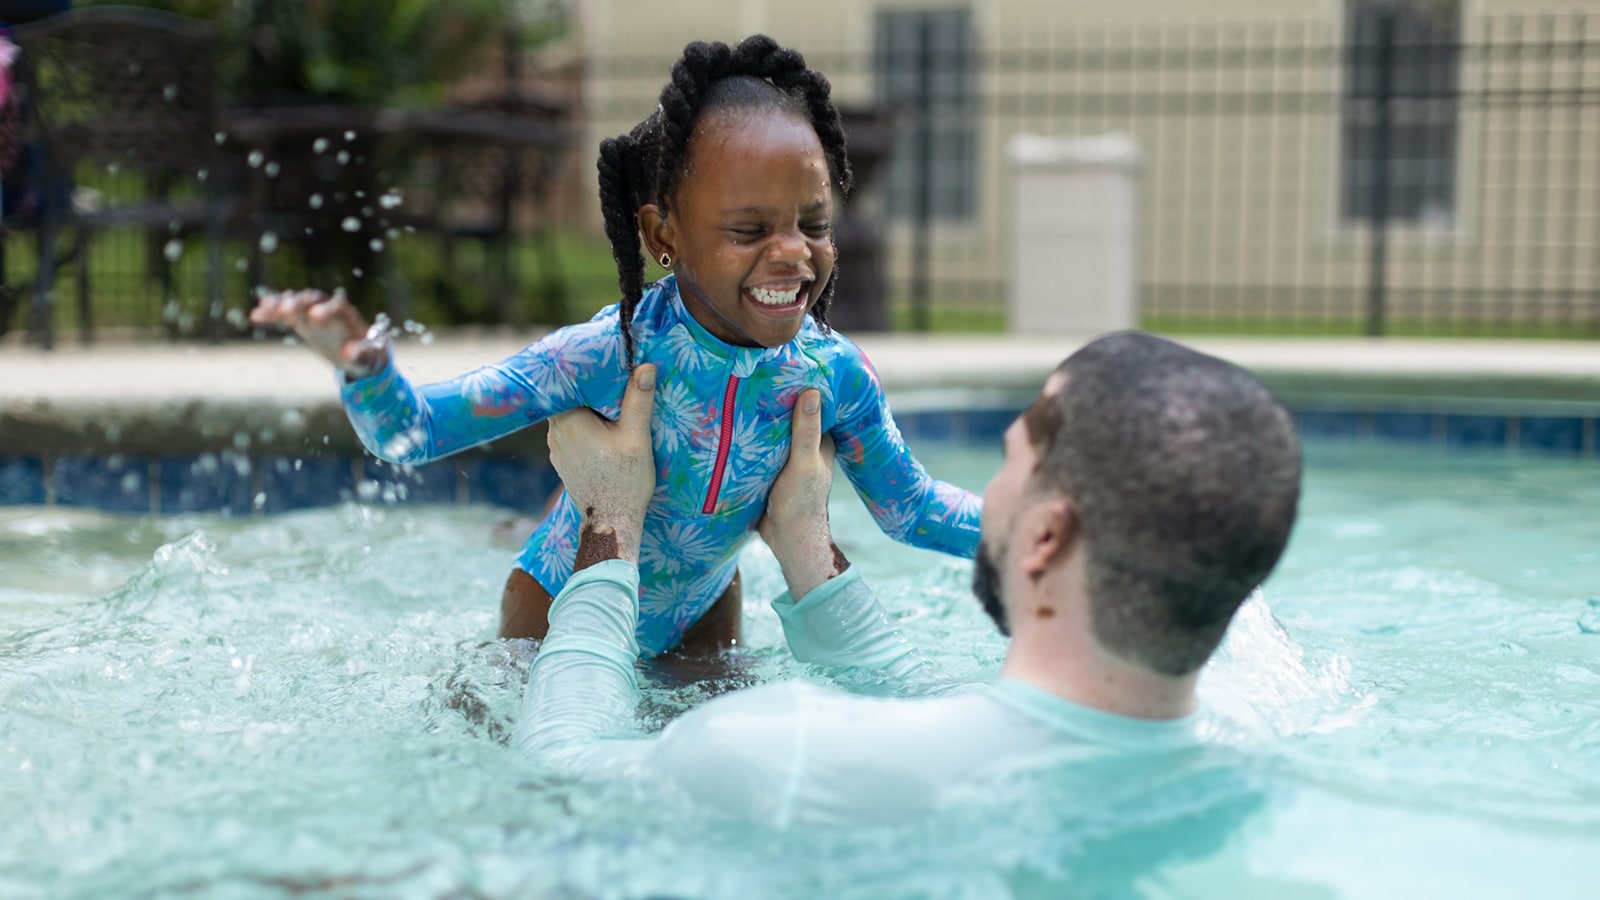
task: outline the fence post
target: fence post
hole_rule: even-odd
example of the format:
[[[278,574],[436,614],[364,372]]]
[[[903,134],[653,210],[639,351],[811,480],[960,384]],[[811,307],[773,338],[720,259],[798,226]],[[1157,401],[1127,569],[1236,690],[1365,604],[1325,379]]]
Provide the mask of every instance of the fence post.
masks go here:
[[[932,48],[934,37],[931,18],[925,16],[919,24],[916,103],[917,126],[914,154],[913,226],[911,254],[911,324],[914,331],[925,332],[929,330],[929,275],[933,179],[932,175],[933,115],[932,87],[934,62]]]
[[[1375,124],[1373,157],[1375,161],[1375,170],[1371,185],[1372,196],[1370,205],[1372,238],[1369,263],[1369,279],[1366,332],[1370,336],[1382,336],[1385,332],[1387,282],[1392,114],[1394,91],[1393,74],[1396,12],[1393,0],[1377,0],[1377,31],[1374,50],[1376,55],[1374,97]]]

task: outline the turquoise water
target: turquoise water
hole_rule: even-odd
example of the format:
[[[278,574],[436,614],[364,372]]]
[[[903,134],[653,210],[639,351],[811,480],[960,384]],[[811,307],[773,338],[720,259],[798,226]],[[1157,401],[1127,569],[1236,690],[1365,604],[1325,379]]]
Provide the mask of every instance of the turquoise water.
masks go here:
[[[687,810],[639,785],[587,783],[544,777],[505,748],[531,648],[489,639],[511,551],[492,537],[502,512],[488,508],[340,507],[269,518],[188,517],[141,521],[65,510],[0,510],[0,896],[659,897],[1590,897],[1600,876],[1600,516],[1600,470],[1580,463],[1313,446],[1303,516],[1284,565],[1242,614],[1201,689],[1217,716],[1216,749],[1155,776],[1107,769],[1046,773],[899,829],[774,833]],[[909,631],[959,681],[990,676],[1004,649],[967,591],[967,565],[892,544],[876,532],[857,501],[841,492],[833,505],[841,541]],[[706,681],[652,665],[644,716],[653,725],[740,683],[810,674],[787,659],[774,616],[753,602],[746,607],[747,646]],[[979,490],[997,460],[990,450],[922,449],[934,472]],[[747,598],[776,590],[777,566],[759,544],[746,556]]]

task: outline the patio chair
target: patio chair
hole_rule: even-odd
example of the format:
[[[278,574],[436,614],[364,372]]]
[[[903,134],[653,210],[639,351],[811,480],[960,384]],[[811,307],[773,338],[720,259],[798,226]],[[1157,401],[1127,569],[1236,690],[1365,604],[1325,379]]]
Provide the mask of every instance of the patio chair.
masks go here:
[[[67,255],[76,260],[81,336],[86,344],[92,336],[90,239],[99,231],[123,228],[142,230],[150,236],[151,262],[160,272],[164,304],[172,295],[172,260],[161,249],[170,240],[203,233],[206,240],[206,309],[209,335],[220,337],[222,324],[222,240],[238,201],[226,190],[215,136],[218,130],[216,43],[211,24],[152,10],[115,7],[88,7],[17,28],[15,39],[22,49],[20,64],[44,146],[48,170],[57,178],[77,178],[97,170],[111,176],[106,188],[88,203],[79,189],[69,202],[45,203],[38,226],[38,269],[30,323],[30,340],[48,349],[54,342],[53,286],[57,272],[56,237],[69,230],[75,232],[74,250]],[[169,330],[176,334],[176,323],[168,316]]]

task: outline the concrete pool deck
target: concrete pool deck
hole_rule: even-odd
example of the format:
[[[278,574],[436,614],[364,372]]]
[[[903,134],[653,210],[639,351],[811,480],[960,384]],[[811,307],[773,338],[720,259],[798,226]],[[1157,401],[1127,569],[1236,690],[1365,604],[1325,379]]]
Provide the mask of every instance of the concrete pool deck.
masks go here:
[[[277,341],[237,342],[222,345],[104,342],[87,347],[67,343],[48,353],[11,341],[0,342],[0,402],[155,401],[219,399],[289,402],[327,398],[329,373],[307,349]],[[1588,387],[1600,398],[1600,343],[1572,341],[1504,341],[1477,339],[1237,338],[1179,336],[1178,340],[1267,376],[1397,379],[1452,379],[1564,383]],[[1034,387],[1064,356],[1090,339],[1088,335],[1015,336],[889,335],[868,334],[851,337],[865,349],[890,390],[945,386]],[[397,357],[412,375],[425,379],[448,377],[514,353],[538,335],[444,335],[425,345],[412,339],[401,343]]]

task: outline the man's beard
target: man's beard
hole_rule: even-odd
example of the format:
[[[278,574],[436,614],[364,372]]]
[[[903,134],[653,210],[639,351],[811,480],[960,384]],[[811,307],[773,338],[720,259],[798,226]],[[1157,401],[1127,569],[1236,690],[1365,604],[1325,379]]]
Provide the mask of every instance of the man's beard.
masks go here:
[[[1002,635],[1009,637],[1010,631],[1006,613],[1000,599],[1001,592],[1000,573],[986,543],[980,541],[974,564],[972,590],[979,600],[984,610],[994,623]]]

